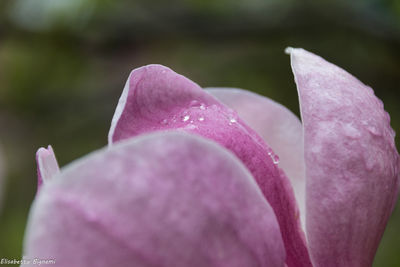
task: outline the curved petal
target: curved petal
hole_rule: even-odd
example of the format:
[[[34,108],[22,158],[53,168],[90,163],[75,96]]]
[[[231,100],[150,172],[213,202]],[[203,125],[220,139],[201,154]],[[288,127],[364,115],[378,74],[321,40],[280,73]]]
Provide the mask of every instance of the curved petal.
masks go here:
[[[31,210],[25,241],[25,258],[46,258],[55,259],[58,266],[126,266],[164,266],[168,267],[205,266],[284,266],[285,251],[274,212],[262,195],[251,175],[241,162],[228,151],[213,142],[188,134],[171,132],[148,135],[123,142],[111,148],[98,151],[66,167],[58,179],[53,180],[43,187]]]
[[[49,145],[47,149],[43,148],[39,148],[37,152],[36,153],[37,173],[38,179],[38,186],[37,191],[38,193],[43,183],[46,183],[56,175],[59,173],[59,167],[53,150],[51,146]]]
[[[238,117],[237,113],[225,106],[190,80],[174,72],[170,69],[159,65],[150,65],[132,71],[130,75],[116,110],[112,123],[109,135],[110,145],[114,142],[134,136],[139,134],[162,130],[178,130],[199,135],[215,141],[232,151],[246,166],[250,170],[266,198],[274,210],[278,220],[287,252],[287,262],[289,266],[310,266],[310,262],[303,232],[301,227],[297,205],[289,180],[277,166],[277,157],[256,132],[249,127]]]
[[[304,171],[303,128],[301,123],[297,116],[284,106],[268,98],[246,90],[235,88],[205,88],[206,91],[215,97],[224,104],[236,111],[241,118],[254,130],[260,135],[279,157],[279,165],[287,175],[293,187],[300,211],[300,216],[303,227],[305,230],[305,175]]]
[[[399,158],[394,142],[394,133],[390,126],[390,116],[384,111],[382,102],[374,96],[373,90],[342,69],[303,49],[287,49],[291,56],[292,67],[300,97],[302,118],[304,125],[305,162],[306,166],[307,188],[306,206],[307,210],[306,221],[307,235],[314,266],[371,266],[376,251],[397,196],[399,185]]]

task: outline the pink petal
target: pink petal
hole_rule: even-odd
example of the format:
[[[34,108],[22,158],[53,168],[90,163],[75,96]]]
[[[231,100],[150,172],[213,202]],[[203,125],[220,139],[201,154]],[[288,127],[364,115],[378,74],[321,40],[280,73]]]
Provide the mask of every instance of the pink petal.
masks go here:
[[[319,57],[302,49],[287,49],[291,55],[292,67],[300,97],[302,118],[304,125],[305,158],[307,182],[306,217],[307,234],[313,262],[315,266],[371,266],[377,248],[397,197],[399,185],[399,157],[394,144],[394,133],[390,126],[390,116],[384,111],[382,102],[374,96],[373,90],[345,71]]]
[[[248,171],[239,160],[228,151],[213,142],[188,134],[171,132],[148,135],[123,142],[111,148],[95,152],[63,169],[59,178],[51,181],[42,190],[32,207],[25,239],[25,258],[44,258],[55,259],[58,266],[139,266],[192,267],[217,266],[237,267],[264,266],[284,266],[285,252],[275,215]]]
[[[39,148],[39,149],[36,154],[37,169],[38,181],[38,186],[37,191],[38,193],[43,183],[46,183],[59,173],[59,167],[53,150],[51,146],[49,145],[47,149],[43,148]]]
[[[299,217],[299,213],[293,191],[289,181],[282,171],[276,166],[277,162],[275,155],[258,134],[244,123],[235,112],[224,105],[200,88],[197,84],[165,67],[158,65],[150,65],[132,71],[130,75],[116,110],[112,123],[109,135],[109,144],[124,139],[140,134],[163,130],[178,130],[199,135],[215,141],[232,151],[244,164],[250,170],[266,198],[274,210],[279,223],[286,249],[287,257],[288,266],[311,266],[306,246],[304,234],[301,228]]]
[[[233,88],[206,88],[207,92],[214,96],[224,104],[236,111],[241,119],[260,135],[279,157],[279,165],[287,175],[294,189],[295,194],[300,211],[300,216],[304,230],[305,216],[305,184],[304,161],[303,140],[302,125],[298,117],[285,107],[278,103],[268,98],[252,92],[241,89]]]

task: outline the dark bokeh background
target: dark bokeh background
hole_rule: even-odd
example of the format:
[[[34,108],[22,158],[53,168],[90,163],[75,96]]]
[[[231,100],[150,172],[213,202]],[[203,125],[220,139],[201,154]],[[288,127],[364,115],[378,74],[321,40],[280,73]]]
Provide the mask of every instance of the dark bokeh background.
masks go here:
[[[52,143],[61,166],[105,145],[106,137],[113,113],[129,72],[136,67],[151,63],[164,64],[204,86],[220,86],[239,87],[253,90],[280,102],[299,115],[296,90],[289,64],[289,57],[282,52],[286,46],[302,47],[318,54],[349,71],[365,83],[373,87],[377,96],[382,99],[392,118],[392,127],[400,133],[400,0],[308,1],[272,0],[243,0],[139,1],[121,2],[109,0],[2,0],[0,6],[0,142],[4,148],[8,168],[5,184],[3,209],[0,213],[0,258],[17,258],[21,256],[22,240],[29,208],[36,192],[36,174],[34,155],[38,147]],[[373,266],[400,267],[400,209],[398,205],[389,223]]]

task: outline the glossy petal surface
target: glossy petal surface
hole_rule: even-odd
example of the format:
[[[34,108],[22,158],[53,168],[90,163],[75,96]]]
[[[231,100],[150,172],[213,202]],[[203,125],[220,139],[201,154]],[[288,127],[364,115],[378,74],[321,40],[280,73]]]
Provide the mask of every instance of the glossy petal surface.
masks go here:
[[[197,84],[165,67],[158,65],[150,65],[132,71],[129,77],[115,112],[109,135],[109,144],[144,133],[163,130],[178,130],[199,135],[215,141],[232,151],[245,165],[251,172],[261,189],[264,195],[274,210],[278,220],[287,252],[287,262],[289,266],[310,266],[310,262],[303,232],[301,227],[297,205],[291,184],[283,172],[278,168],[275,154],[273,152],[256,132],[246,125],[236,112],[226,106],[200,88]]]
[[[299,205],[301,221],[304,229],[305,223],[305,179],[303,141],[303,127],[298,117],[285,107],[278,103],[268,98],[246,90],[235,88],[206,88],[207,92],[214,96],[220,101],[237,112],[240,118],[260,135],[279,157],[279,167],[282,168],[287,175],[294,189],[296,198]]]
[[[49,145],[47,149],[43,148],[41,148],[37,151],[36,156],[37,169],[38,183],[38,187],[37,191],[39,192],[40,189],[43,183],[46,183],[59,173],[59,167],[53,150],[51,146]]]
[[[235,266],[283,266],[285,255],[283,243],[274,213],[248,171],[238,159],[225,149],[210,141],[191,135],[173,132],[154,134],[132,139],[94,153],[66,167],[57,178],[52,180],[44,187],[36,199],[32,209],[25,239],[25,252],[26,258],[45,258],[56,259],[57,266],[127,266],[139,267],[156,266],[174,267]]]
[[[305,159],[307,183],[306,218],[307,234],[313,262],[315,266],[371,266],[377,248],[397,197],[399,185],[399,158],[394,143],[394,133],[390,126],[390,116],[384,111],[382,102],[374,95],[373,90],[342,69],[303,49],[287,49],[291,56],[292,67],[300,96],[302,119],[304,126]]]

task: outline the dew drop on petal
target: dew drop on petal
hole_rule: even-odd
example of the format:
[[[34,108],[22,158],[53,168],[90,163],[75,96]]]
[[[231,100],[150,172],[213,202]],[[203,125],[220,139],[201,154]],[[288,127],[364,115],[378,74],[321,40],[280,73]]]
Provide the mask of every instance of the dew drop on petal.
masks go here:
[[[274,164],[278,164],[280,159],[279,160],[279,156],[273,153],[271,149],[270,151],[269,149],[268,154],[272,160]]]
[[[279,163],[279,159],[278,155],[273,155],[272,158],[274,164],[278,164]]]
[[[199,117],[198,120],[200,121],[204,121],[204,117]]]
[[[190,118],[190,116],[189,115],[185,115],[182,120],[183,121],[185,122],[189,120]]]
[[[229,125],[233,125],[232,124],[237,122],[238,121],[234,118],[230,118],[229,121]]]

